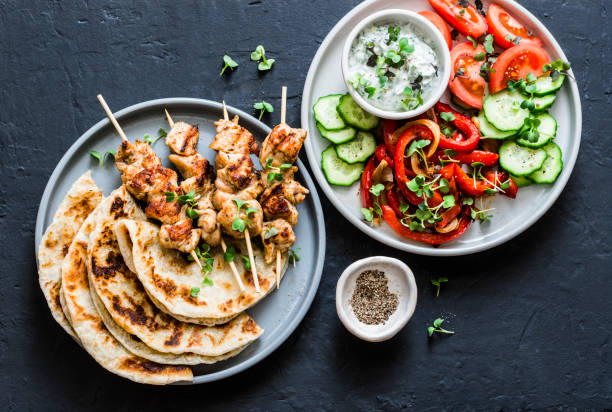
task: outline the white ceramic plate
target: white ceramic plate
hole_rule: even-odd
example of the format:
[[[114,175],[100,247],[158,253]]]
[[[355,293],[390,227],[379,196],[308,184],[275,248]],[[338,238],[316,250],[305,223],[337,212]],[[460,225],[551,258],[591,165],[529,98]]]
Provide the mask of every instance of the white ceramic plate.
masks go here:
[[[558,132],[555,141],[562,148],[564,168],[554,185],[534,185],[520,189],[517,199],[513,200],[502,196],[496,196],[492,206],[496,209],[493,213],[494,217],[490,222],[482,224],[472,224],[466,233],[457,240],[436,248],[407,239],[398,235],[385,223],[380,227],[372,227],[362,220],[358,182],[348,188],[329,185],[320,167],[321,153],[329,144],[318,132],[312,113],[312,107],[319,97],[334,93],[346,93],[341,71],[341,57],[344,40],[354,26],[360,21],[371,14],[384,9],[432,10],[427,0],[370,0],[358,5],[340,20],[323,41],[312,62],[306,80],[302,98],[301,127],[308,130],[310,136],[305,145],[307,156],[315,177],[329,200],[352,224],[374,239],[398,249],[423,255],[446,256],[464,255],[489,249],[505,242],[520,234],[538,220],[552,205],[565,187],[575,164],[580,144],[582,116],[578,89],[575,82],[568,79],[558,94],[557,100],[550,111],[558,123]],[[567,59],[556,40],[540,21],[527,10],[513,0],[495,0],[500,5],[535,33],[544,43],[544,47],[552,60]],[[442,101],[450,101],[448,90]]]
[[[298,180],[311,191],[302,204],[298,205],[300,220],[295,229],[297,238],[294,248],[300,248],[301,259],[295,267],[289,267],[282,281],[280,289],[273,292],[248,312],[265,331],[263,335],[237,356],[211,365],[199,365],[192,367],[194,374],[193,384],[208,382],[226,378],[253,366],[271,353],[286,340],[302,320],[311,304],[318,287],[323,267],[325,251],[325,230],[322,211],[315,185],[303,164],[298,160]],[[35,244],[37,249],[44,231],[51,221],[57,207],[74,181],[89,168],[92,172],[92,177],[106,195],[122,183],[112,160],[106,162],[103,168],[99,168],[97,161],[89,155],[90,149],[101,152],[118,147],[120,139],[106,117],[88,130],[69,148],[56,167],[46,187],[39,207],[35,232]],[[183,98],[167,98],[140,103],[115,113],[116,117],[131,141],[149,134],[155,137],[160,126],[169,131],[162,109],[167,108],[175,120],[180,120],[199,125],[200,133],[199,152],[212,161],[216,153],[207,147],[216,133],[213,122],[222,116],[221,104],[203,99]],[[255,118],[241,111],[228,107],[229,116],[240,115],[240,123],[251,131],[260,143],[270,131],[269,127]],[[171,167],[168,157],[169,151],[161,138],[153,147],[166,167]],[[101,118],[104,113],[100,107]],[[92,98],[92,104],[98,103]]]

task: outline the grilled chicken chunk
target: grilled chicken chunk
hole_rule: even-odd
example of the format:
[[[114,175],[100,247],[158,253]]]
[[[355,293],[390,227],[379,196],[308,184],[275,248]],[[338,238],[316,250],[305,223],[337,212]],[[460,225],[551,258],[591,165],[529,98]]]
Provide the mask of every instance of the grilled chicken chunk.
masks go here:
[[[276,168],[266,169],[261,173],[262,175],[261,181],[267,186],[263,196],[267,196],[266,192],[271,191],[272,186],[283,185],[282,191],[282,195],[286,197],[290,202],[297,204],[301,203],[305,199],[305,195],[309,194],[308,189],[304,188],[300,183],[295,180],[294,175],[298,169],[295,165],[282,171]],[[273,178],[268,178],[271,173],[275,174]]]
[[[217,221],[217,214],[214,209],[205,209],[200,212],[200,216],[197,221],[197,225],[201,230],[201,236],[204,241],[211,246],[219,246],[221,239],[221,229],[220,225]]]
[[[221,190],[234,192],[242,190],[251,184],[254,180],[258,180],[259,175],[252,161],[248,155],[239,155],[234,162],[228,164],[223,168],[217,170],[217,177],[215,183],[216,187]]]
[[[166,137],[166,143],[171,150],[175,153],[182,156],[191,156],[197,153],[197,146],[199,138],[199,131],[198,126],[194,126],[184,122],[176,122]]]
[[[139,200],[144,200],[151,199],[161,194],[168,192],[175,192],[178,188],[178,176],[173,170],[160,166],[155,167],[142,170],[131,179],[126,185],[127,190]]]
[[[255,199],[263,190],[263,186],[259,180],[252,180],[251,184],[242,190],[237,192],[230,192],[228,187],[217,185],[218,181],[215,181],[217,188],[212,197],[212,203],[216,209],[221,209],[224,203],[225,203],[229,200],[235,199],[248,200]]]
[[[149,144],[137,140],[133,144],[127,141],[123,141],[115,156],[115,164],[117,168],[121,173],[122,183],[126,184],[137,174],[144,169],[150,169],[161,165],[161,161]]]
[[[259,149],[258,144],[249,131],[238,124],[239,119],[236,115],[231,121],[222,119],[215,122],[217,134],[209,147],[214,150],[220,152],[226,152],[246,154],[252,153],[257,154]]]
[[[214,169],[208,160],[197,152],[196,154],[189,156],[183,156],[175,154],[169,155],[169,159],[178,170],[182,177],[186,179],[196,176],[206,176],[212,179],[214,175]]]
[[[272,165],[277,167],[283,164],[292,164],[297,161],[299,152],[307,135],[307,131],[302,129],[293,128],[283,123],[276,126],[265,139],[260,150],[260,162],[263,166],[267,163],[267,159],[272,158]]]
[[[265,192],[260,198],[261,206],[264,212],[265,217],[270,220],[275,219],[284,219],[292,226],[296,226],[298,219],[298,212],[296,206],[286,197],[282,195],[283,184],[276,184]]]
[[[264,246],[264,259],[266,263],[271,263],[274,261],[277,250],[284,254],[295,242],[296,238],[291,225],[285,219],[276,219],[276,220],[265,222],[263,228],[261,235],[262,242]]]
[[[201,230],[192,228],[192,219],[185,219],[171,225],[166,224],[161,226],[159,233],[159,239],[161,246],[171,249],[175,249],[185,253],[190,253],[198,245],[201,235]]]
[[[183,207],[175,200],[167,203],[165,195],[161,194],[149,200],[145,210],[146,217],[158,220],[164,224],[173,224],[184,218]]]
[[[234,220],[238,218],[244,220],[251,236],[256,236],[261,233],[263,224],[263,213],[260,204],[255,200],[247,200],[245,205],[240,208],[240,213],[238,213],[238,208],[236,204],[233,200],[229,200],[224,203],[217,215],[217,219],[224,231],[234,238],[241,239],[245,237],[244,232],[241,232],[232,228]],[[251,208],[256,210],[247,215],[247,211]]]

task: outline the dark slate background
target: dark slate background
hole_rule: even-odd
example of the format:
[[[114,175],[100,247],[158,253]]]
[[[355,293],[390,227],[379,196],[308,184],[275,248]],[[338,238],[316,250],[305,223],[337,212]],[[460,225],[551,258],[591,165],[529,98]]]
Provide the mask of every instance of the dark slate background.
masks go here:
[[[248,371],[222,382],[192,387],[149,387],[132,383],[105,372],[53,322],[38,286],[33,244],[36,211],[48,177],[64,152],[79,135],[104,116],[94,96],[101,91],[114,109],[161,97],[189,96],[228,101],[248,112],[254,101],[264,99],[279,107],[281,84],[289,85],[288,120],[298,125],[301,90],[311,59],[329,29],[358,2],[354,0],[282,1],[38,1],[0,0],[0,226],[2,286],[0,290],[0,410],[177,410],[241,408],[259,410],[361,409],[376,410],[473,410],[543,410],[602,409],[612,407],[611,340],[611,250],[612,214],[610,206],[611,151],[610,0],[523,1],[555,35],[573,64],[581,92],[584,118],[582,147],[574,173],[562,196],[545,216],[527,232],[503,246],[481,254],[459,258],[437,259],[402,253],[376,243],[351,226],[323,197],[328,230],[327,258],[320,289],[303,323],[273,355]],[[353,260],[376,254],[398,257],[409,264],[417,275],[420,301],[411,323],[388,343],[366,344],[347,334],[336,317],[334,298],[338,275]],[[260,42],[277,62],[272,71],[260,76],[248,55]],[[455,336],[428,340],[425,327],[438,316],[446,317]],[[219,79],[222,55],[227,53],[240,62],[237,72]],[[429,279],[441,275],[451,278],[436,300]],[[270,125],[278,121],[279,112],[265,119]]]

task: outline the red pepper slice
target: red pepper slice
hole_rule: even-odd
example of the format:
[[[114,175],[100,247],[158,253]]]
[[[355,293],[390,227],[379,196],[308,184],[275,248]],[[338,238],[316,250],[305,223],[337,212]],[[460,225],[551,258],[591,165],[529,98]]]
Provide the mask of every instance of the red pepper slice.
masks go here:
[[[516,198],[518,191],[518,187],[514,181],[506,174],[501,172],[490,172],[485,176],[488,181],[498,184],[496,185],[500,187],[502,183],[508,182],[509,186],[502,191],[504,195],[513,199]]]
[[[451,149],[460,152],[471,152],[477,147],[480,137],[480,133],[478,127],[472,122],[470,118],[454,110],[448,105],[441,103],[436,103],[435,108],[436,112],[439,114],[443,112],[449,112],[454,115],[454,119],[450,122],[466,136],[466,140],[459,141],[455,140],[454,136],[450,138],[443,134],[440,135],[439,147],[442,149]]]
[[[483,151],[479,150],[475,150],[470,153],[458,153],[451,158],[460,162],[458,163],[471,165],[473,163],[479,162],[483,164],[488,167],[496,165],[499,159],[499,155],[495,153],[491,152]],[[441,151],[439,151],[434,154],[434,158],[448,161],[450,158]]]
[[[463,216],[460,221],[459,226],[456,230],[445,234],[438,233],[434,234],[423,232],[412,231],[401,223],[390,206],[384,205],[382,207],[384,220],[388,223],[395,232],[410,239],[432,245],[440,245],[451,241],[461,236],[468,228],[471,222],[471,221],[467,216]]]
[[[360,190],[360,195],[363,207],[366,208],[371,208],[373,205],[370,189],[372,186],[372,175],[376,167],[376,159],[373,155],[369,160],[365,167],[361,177]]]
[[[382,125],[383,137],[386,149],[389,156],[394,156],[396,143],[393,138],[393,134],[398,128],[397,122],[393,120],[384,119]]]
[[[398,217],[400,217],[404,214],[400,211],[400,206],[402,202],[400,198],[401,194],[398,194],[396,188],[392,188],[387,190],[386,193],[387,200],[389,205],[394,211]]]
[[[478,197],[485,195],[487,190],[492,188],[490,184],[485,181],[475,179],[467,175],[462,169],[459,165],[455,164],[454,170],[455,168],[454,174],[455,180],[460,190],[465,194],[469,196]]]
[[[393,168],[394,163],[390,156],[388,155],[386,147],[384,144],[380,144],[377,148],[375,152],[375,154],[376,158],[380,161],[385,160],[388,166],[392,167]]]
[[[395,147],[394,165],[395,171],[395,177],[401,192],[408,201],[413,204],[418,204],[423,200],[419,200],[418,203],[414,203],[415,199],[419,199],[415,194],[410,191],[406,185],[410,179],[408,177],[408,171],[405,162],[405,153],[410,142],[416,138],[422,139],[435,140],[431,132],[426,126],[416,125],[407,129],[400,137]]]
[[[456,203],[453,207],[447,210],[442,214],[442,219],[444,219],[437,224],[438,228],[443,228],[449,224],[454,218],[458,216],[461,211],[462,207],[458,204]]]

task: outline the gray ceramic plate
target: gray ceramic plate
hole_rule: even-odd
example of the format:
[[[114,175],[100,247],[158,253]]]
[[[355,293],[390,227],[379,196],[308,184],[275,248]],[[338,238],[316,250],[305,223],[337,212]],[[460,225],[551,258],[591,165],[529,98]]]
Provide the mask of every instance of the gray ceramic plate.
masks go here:
[[[295,229],[297,240],[294,248],[300,248],[301,259],[294,268],[290,266],[282,282],[281,287],[248,312],[265,331],[261,338],[234,358],[211,365],[194,366],[194,383],[202,383],[222,379],[240,372],[252,366],[267,356],[285,341],[303,319],[312,302],[319,284],[325,256],[325,231],[322,210],[315,186],[304,165],[298,159],[299,180],[312,192],[299,207],[300,220]],[[89,153],[92,149],[102,153],[109,149],[117,149],[120,139],[106,118],[87,131],[70,147],[53,172],[45,189],[39,208],[35,232],[35,244],[37,248],[44,231],[49,224],[56,209],[73,182],[89,168],[92,172],[93,178],[107,195],[120,185],[119,174],[111,159],[101,169]],[[214,121],[222,117],[221,104],[207,100],[187,98],[168,98],[141,103],[119,111],[116,116],[130,140],[141,139],[146,134],[156,137],[160,127],[169,130],[162,110],[166,107],[174,119],[200,125],[200,142],[199,149],[206,158],[213,160],[216,153],[207,147],[215,133]],[[269,127],[244,112],[228,107],[230,115],[239,114],[241,124],[252,132],[260,143],[270,131]],[[169,151],[161,138],[153,147],[169,168],[170,164],[167,158]]]

